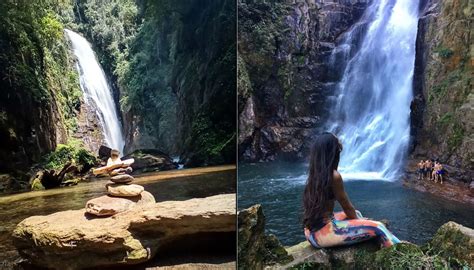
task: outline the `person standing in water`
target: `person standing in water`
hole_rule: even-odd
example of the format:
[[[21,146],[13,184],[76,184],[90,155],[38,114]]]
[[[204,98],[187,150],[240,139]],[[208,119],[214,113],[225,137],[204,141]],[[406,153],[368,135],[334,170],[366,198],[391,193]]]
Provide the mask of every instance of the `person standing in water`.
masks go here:
[[[304,233],[308,241],[316,248],[329,247],[352,244],[368,240],[376,237],[384,247],[389,247],[401,241],[395,236],[380,222],[367,219],[363,217],[361,213],[354,208],[344,189],[343,179],[337,170],[342,146],[336,136],[331,133],[324,133],[317,137],[311,152],[309,172],[303,196],[303,204],[304,210],[303,217]],[[333,213],[336,200],[341,206],[344,211]]]

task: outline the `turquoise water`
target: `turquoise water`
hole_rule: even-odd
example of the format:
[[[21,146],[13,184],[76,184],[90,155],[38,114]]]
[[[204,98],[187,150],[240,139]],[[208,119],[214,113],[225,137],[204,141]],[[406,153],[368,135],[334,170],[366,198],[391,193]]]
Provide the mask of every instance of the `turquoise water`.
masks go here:
[[[420,244],[424,243],[429,240],[440,226],[449,221],[454,221],[474,229],[474,210],[472,206],[454,202],[436,197],[430,194],[420,192],[405,188],[400,182],[391,182],[379,180],[351,180],[345,182],[345,189],[356,209],[360,210],[364,216],[376,219],[386,219],[390,220],[389,229],[399,238]],[[306,176],[307,166],[302,164],[279,162],[272,163],[244,164],[239,166],[238,193],[238,208],[242,209],[257,203],[262,204],[266,220],[266,229],[268,233],[275,234],[284,245],[292,245],[305,240],[302,232],[301,217],[302,209],[301,202]],[[336,210],[340,211],[339,205]]]

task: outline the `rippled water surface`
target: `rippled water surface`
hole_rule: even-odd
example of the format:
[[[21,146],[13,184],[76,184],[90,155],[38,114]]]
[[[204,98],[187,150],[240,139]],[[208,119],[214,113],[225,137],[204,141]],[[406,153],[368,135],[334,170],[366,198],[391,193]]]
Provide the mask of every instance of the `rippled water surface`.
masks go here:
[[[345,182],[345,189],[354,205],[365,216],[375,219],[388,219],[390,223],[389,227],[399,238],[420,244],[429,240],[439,227],[446,222],[451,220],[469,227],[474,228],[474,210],[471,206],[450,201],[403,187],[400,182],[392,182],[377,180],[351,180]],[[239,209],[245,208],[257,203],[262,204],[266,219],[266,229],[268,233],[273,233],[281,240],[284,245],[292,245],[305,240],[301,228],[301,206],[302,194],[306,178],[307,165],[279,162],[272,163],[244,164],[239,166],[238,195]]]
[[[86,202],[91,199],[106,194],[105,187],[106,180],[100,180],[90,183],[83,183],[75,187],[55,189],[44,191],[19,194],[0,197],[0,262],[12,261],[18,258],[18,254],[12,244],[11,234],[15,226],[22,220],[30,216],[39,215],[46,215],[59,211],[80,209],[84,207]],[[155,173],[150,173],[137,178],[136,183],[144,186],[146,190],[153,194],[157,202],[171,200],[185,200],[193,198],[198,198],[227,193],[235,193],[236,178],[234,169],[227,169],[217,168],[217,170],[209,169],[190,169],[171,172]]]

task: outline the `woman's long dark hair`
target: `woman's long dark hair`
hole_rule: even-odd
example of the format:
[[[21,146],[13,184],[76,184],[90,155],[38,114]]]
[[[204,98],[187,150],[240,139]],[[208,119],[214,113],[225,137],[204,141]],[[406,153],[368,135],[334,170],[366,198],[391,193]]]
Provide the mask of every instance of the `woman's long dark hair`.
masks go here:
[[[325,132],[317,137],[311,151],[309,166],[309,172],[303,196],[303,204],[304,210],[303,221],[303,225],[308,228],[313,228],[320,219],[326,203],[332,192],[332,187],[333,171],[337,169],[339,162],[342,147],[336,136],[331,133]]]

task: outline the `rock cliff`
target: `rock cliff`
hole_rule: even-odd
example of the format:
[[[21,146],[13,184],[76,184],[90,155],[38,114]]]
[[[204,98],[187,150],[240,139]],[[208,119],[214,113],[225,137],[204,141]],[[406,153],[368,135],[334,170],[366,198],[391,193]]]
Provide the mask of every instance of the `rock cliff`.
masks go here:
[[[411,129],[413,140],[412,149],[414,158],[433,158],[438,159],[444,164],[448,164],[452,167],[449,171],[449,177],[468,183],[474,178],[474,149],[472,145],[474,141],[474,96],[472,83],[473,65],[474,61],[472,49],[472,26],[473,6],[469,0],[451,1],[430,0],[423,3],[419,20],[416,47],[416,56],[414,80],[414,99],[411,105]]]
[[[238,47],[238,69],[239,155],[245,161],[266,161],[282,157],[293,159],[305,156],[315,133],[320,129],[323,119],[327,116],[328,110],[326,99],[330,94],[327,85],[334,79],[328,69],[328,58],[339,36],[353,24],[362,14],[368,1],[287,1],[275,3],[266,1],[243,1],[238,2],[239,16]]]

